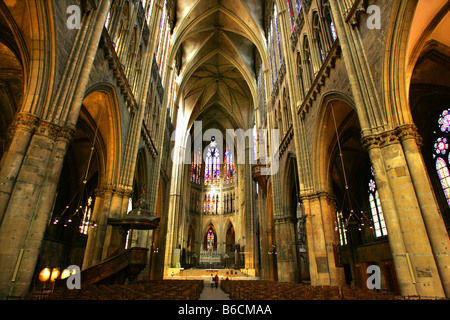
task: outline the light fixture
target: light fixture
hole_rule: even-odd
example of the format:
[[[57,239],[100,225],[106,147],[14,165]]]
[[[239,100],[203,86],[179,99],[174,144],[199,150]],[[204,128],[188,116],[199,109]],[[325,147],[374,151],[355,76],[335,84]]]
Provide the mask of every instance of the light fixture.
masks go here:
[[[46,282],[50,279],[51,273],[51,269],[49,267],[45,267],[44,270],[43,268],[39,274],[39,279],[40,281],[45,283]]]
[[[60,272],[59,268],[53,268],[51,273],[50,280],[51,282],[55,282],[58,277],[59,277],[60,273]]]
[[[60,279],[63,280],[69,277],[70,275],[71,277],[71,273],[68,269],[64,269],[62,273],[61,272],[61,276]]]

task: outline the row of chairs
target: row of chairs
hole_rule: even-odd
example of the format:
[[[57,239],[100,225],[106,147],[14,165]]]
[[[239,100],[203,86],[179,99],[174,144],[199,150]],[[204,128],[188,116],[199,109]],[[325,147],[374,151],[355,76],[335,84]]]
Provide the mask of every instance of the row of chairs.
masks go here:
[[[46,300],[198,300],[203,287],[203,281],[199,280],[156,280],[143,283],[128,284],[96,285],[91,285],[79,290],[58,289],[42,298]]]
[[[226,280],[221,282],[221,287],[224,292],[228,293],[231,299],[238,300],[392,300],[403,299],[400,297],[389,294],[376,291],[371,291],[355,289],[345,286],[314,286],[305,284],[285,283],[270,281],[257,280],[253,281],[237,280]]]

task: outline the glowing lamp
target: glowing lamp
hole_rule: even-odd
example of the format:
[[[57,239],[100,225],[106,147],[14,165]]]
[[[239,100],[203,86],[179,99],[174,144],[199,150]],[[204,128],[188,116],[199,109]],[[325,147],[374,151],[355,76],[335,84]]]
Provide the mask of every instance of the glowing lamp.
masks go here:
[[[55,282],[55,280],[59,277],[60,273],[60,270],[57,268],[53,268],[51,273],[50,280],[51,282]]]
[[[42,282],[46,282],[50,279],[51,273],[51,269],[47,267],[43,269],[42,269],[40,273],[39,274],[39,280]]]

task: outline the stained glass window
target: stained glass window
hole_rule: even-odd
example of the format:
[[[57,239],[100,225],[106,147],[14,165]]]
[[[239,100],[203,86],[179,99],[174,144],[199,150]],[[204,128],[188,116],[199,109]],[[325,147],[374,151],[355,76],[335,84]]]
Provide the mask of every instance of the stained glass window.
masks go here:
[[[270,53],[271,43],[271,26],[268,30],[267,35],[267,47]],[[273,69],[273,61],[272,56],[271,54],[267,55],[269,56],[270,69]],[[274,84],[274,80],[273,73],[272,71],[271,74],[272,85]],[[270,24],[272,23],[271,21]]]
[[[448,110],[444,110],[440,116],[438,122],[441,131],[446,133],[450,133],[450,109],[446,109]]]
[[[202,160],[201,149],[199,149],[194,155],[192,164],[191,165],[191,182],[193,182],[199,184],[200,184],[201,180],[201,174]]]
[[[436,155],[437,154],[440,154],[445,155],[448,149],[449,145],[447,139],[443,137],[439,137],[441,138],[438,138],[434,146]]]
[[[381,202],[379,198],[379,195],[374,178],[373,167],[371,170],[371,178],[369,181],[369,202],[372,218],[375,234],[376,237],[379,237],[387,235],[387,230],[381,205]]]
[[[337,35],[334,23],[333,22],[329,9],[328,5],[325,5],[324,8],[324,17],[326,21],[326,23],[329,29],[330,34],[332,38],[333,42],[337,39]]]
[[[294,23],[295,19],[294,13],[292,9],[292,5],[291,0],[287,0],[287,6],[290,19],[291,28],[293,31],[294,27]]]
[[[271,38],[271,42],[273,58],[273,68],[274,68],[273,72],[275,76],[275,79],[278,79],[278,71],[276,55],[275,47],[275,43],[273,33],[273,24],[271,21],[270,32],[272,34]]]
[[[438,135],[433,146],[434,148],[433,158],[436,160],[436,171],[442,187],[442,189],[448,205],[450,208],[450,175],[448,167],[448,164],[450,160],[447,156],[449,146],[448,139],[448,133],[450,133],[450,109],[446,109],[439,115],[437,123],[440,131],[434,133],[440,134],[439,133],[444,135]]]
[[[235,180],[235,169],[233,155],[233,154],[228,146],[225,151],[224,158],[224,184],[230,184],[234,182]]]
[[[302,5],[302,1],[300,0],[296,0],[297,13],[299,13],[301,9]]]
[[[436,168],[446,199],[449,206],[450,206],[450,175],[449,170],[447,164],[443,158],[439,157],[438,157],[436,161]]]
[[[208,147],[205,160],[205,185],[218,185],[220,181],[220,154],[214,137],[212,137],[210,145]]]
[[[334,42],[337,38],[337,35],[335,27],[333,22],[331,20],[330,25],[330,29],[332,36]]]
[[[278,26],[277,13],[277,7],[278,6],[274,5],[274,17],[276,36],[277,40],[278,54],[279,59],[279,63],[280,67],[283,59],[282,58],[281,46],[279,30]]]
[[[212,229],[209,229],[207,235],[207,250],[213,250],[214,246],[214,233]]]
[[[211,211],[211,198],[209,194],[208,193],[207,208],[207,213],[210,213]]]

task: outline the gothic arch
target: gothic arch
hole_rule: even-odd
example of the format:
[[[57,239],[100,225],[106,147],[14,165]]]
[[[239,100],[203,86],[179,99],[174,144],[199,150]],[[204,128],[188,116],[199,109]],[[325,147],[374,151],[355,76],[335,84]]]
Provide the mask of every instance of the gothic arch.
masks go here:
[[[98,126],[98,135],[99,141],[102,141],[102,149],[104,157],[102,160],[103,164],[103,171],[101,175],[101,185],[113,185],[119,180],[122,149],[122,131],[120,123],[120,113],[114,88],[107,84],[96,84],[87,90],[82,103],[83,107],[78,119],[89,117],[96,131]]]
[[[7,5],[3,2],[0,3],[0,13],[7,26],[5,26],[9,31],[15,47],[17,56],[20,57],[23,69],[24,81],[23,99],[20,108],[20,112],[26,112],[38,115],[42,113],[46,106],[49,102],[50,92],[53,83],[56,53],[54,53],[55,49],[54,35],[53,12],[52,4],[49,2],[45,2],[34,0],[25,2],[15,1]]]
[[[286,168],[284,171],[284,177],[282,181],[284,181],[283,188],[283,199],[282,203],[286,204],[286,209],[289,210],[290,217],[296,218],[296,213],[293,208],[297,208],[299,198],[300,194],[299,195],[300,189],[298,171],[296,156],[291,152],[289,152],[287,157],[286,164]]]
[[[206,250],[207,250],[207,237],[208,233],[210,230],[212,231],[214,236],[213,245],[214,250],[217,250],[218,246],[218,237],[217,230],[212,222],[210,222],[205,225],[204,230],[202,234],[203,249]]]
[[[421,54],[429,41],[435,38],[440,40],[439,31],[444,28],[448,28],[448,24],[450,5],[447,1],[435,1],[431,7],[429,2],[422,0],[416,1],[396,1],[393,8],[392,16],[397,16],[397,19],[393,19],[387,33],[386,42],[383,71],[383,90],[386,112],[392,128],[406,124],[413,124],[412,116],[409,104],[410,87],[414,70]]]
[[[232,222],[229,220],[225,225],[224,234],[225,232],[225,243],[226,247],[225,252],[234,252],[234,245],[236,241],[236,231]]]
[[[150,176],[149,172],[150,164],[148,160],[148,154],[145,147],[142,147],[138,152],[137,156],[135,173],[133,193],[133,200],[138,200],[138,198],[142,196],[141,192],[145,192],[144,197],[146,198],[149,191]]]
[[[337,144],[336,133],[336,129],[342,133],[343,126],[350,121],[353,126],[360,127],[359,122],[352,99],[351,98],[339,92],[329,92],[322,97],[315,127],[314,142],[312,154],[313,171],[313,175],[316,179],[314,187],[316,191],[331,191],[331,180],[329,179],[330,167],[334,161],[331,151],[336,150]]]

